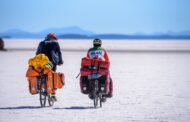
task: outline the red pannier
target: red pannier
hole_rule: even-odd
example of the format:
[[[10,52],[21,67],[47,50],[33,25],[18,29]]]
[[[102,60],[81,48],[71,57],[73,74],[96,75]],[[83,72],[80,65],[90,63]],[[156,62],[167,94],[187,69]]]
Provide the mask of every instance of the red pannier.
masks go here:
[[[105,61],[104,61],[96,59],[92,59],[85,57],[83,59],[82,57],[81,67],[95,66],[102,68],[109,69],[110,63],[111,62]]]
[[[110,62],[106,61],[102,61],[97,59],[92,59],[85,57],[86,58],[82,58],[81,64],[80,75],[81,73],[80,84],[81,92],[85,94],[88,94],[90,90],[89,91],[90,87],[88,81],[88,76],[94,74],[98,74],[102,75],[101,78],[101,79],[103,78],[105,82],[106,88],[106,94],[108,94],[110,85],[110,79],[109,72]],[[90,67],[98,67],[95,69],[90,69]],[[84,87],[88,88],[85,90],[82,88]]]
[[[81,68],[80,72],[81,76],[86,76],[96,73],[102,75],[106,75],[110,72],[109,71],[110,62],[106,61],[96,60],[98,59],[92,59],[85,57],[86,58],[82,58],[81,67]],[[92,70],[88,68],[93,66],[94,68],[94,66],[98,68],[93,70]]]

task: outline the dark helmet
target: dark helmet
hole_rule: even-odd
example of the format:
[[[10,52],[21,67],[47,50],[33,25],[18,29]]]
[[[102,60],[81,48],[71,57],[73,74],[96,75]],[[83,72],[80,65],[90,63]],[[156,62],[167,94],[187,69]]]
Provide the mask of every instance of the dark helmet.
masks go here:
[[[53,39],[58,40],[58,39],[54,33],[49,33],[46,37],[46,39]]]
[[[93,45],[96,47],[100,47],[102,45],[102,41],[99,39],[97,38],[93,40]]]

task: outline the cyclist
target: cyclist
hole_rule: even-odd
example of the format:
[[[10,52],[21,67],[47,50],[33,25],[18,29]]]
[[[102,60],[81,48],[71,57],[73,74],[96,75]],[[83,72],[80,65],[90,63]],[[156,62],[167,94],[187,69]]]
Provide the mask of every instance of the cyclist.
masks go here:
[[[103,42],[99,39],[97,38],[93,40],[93,47],[88,50],[87,57],[93,59],[98,59],[104,61],[109,61],[109,58],[107,52],[104,48],[101,47],[102,43]],[[108,95],[105,96],[108,97],[112,97],[113,95],[113,85],[112,80],[109,74],[108,73],[109,77],[107,78],[110,78],[110,86],[109,90],[110,88]],[[104,77],[103,79],[105,79]]]
[[[49,59],[52,65],[52,70],[55,71],[56,71],[56,69],[57,65],[61,65],[63,64],[62,55],[59,44],[57,41],[58,39],[54,33],[50,33],[46,36],[45,40],[41,41],[39,44],[39,45],[37,49],[36,55],[41,54],[45,54]],[[52,99],[53,97],[56,101],[57,100],[55,94],[55,92],[52,93]]]

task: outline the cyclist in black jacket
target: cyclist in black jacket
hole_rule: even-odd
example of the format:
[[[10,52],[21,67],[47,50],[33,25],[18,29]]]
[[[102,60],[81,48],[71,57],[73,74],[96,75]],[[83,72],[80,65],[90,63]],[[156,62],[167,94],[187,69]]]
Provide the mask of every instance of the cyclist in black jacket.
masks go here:
[[[56,66],[59,65],[63,64],[62,56],[59,44],[57,41],[58,39],[55,34],[51,33],[49,33],[46,37],[44,41],[41,41],[39,45],[37,50],[36,55],[39,54],[44,54],[48,57],[51,62],[53,66],[52,70],[55,71],[56,71]]]
[[[59,44],[57,41],[58,39],[55,34],[51,33],[50,33],[46,36],[45,40],[40,42],[37,50],[36,55],[41,54],[45,54],[49,59],[52,64],[52,70],[55,71],[56,71],[56,66],[58,65],[62,65],[63,63],[62,56]],[[55,97],[56,92],[54,91],[51,95],[52,98],[56,101],[57,101],[56,95]]]

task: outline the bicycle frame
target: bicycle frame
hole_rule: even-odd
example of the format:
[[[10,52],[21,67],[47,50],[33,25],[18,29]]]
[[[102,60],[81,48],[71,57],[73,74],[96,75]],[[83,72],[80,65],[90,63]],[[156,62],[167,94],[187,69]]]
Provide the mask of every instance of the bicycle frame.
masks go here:
[[[49,106],[53,106],[54,102],[51,98],[51,95],[47,93],[47,75],[45,75],[41,72],[40,71],[40,76],[38,77],[37,84],[38,93],[39,93],[41,107],[45,107],[46,103],[47,98],[46,100],[47,96],[48,98],[48,100]]]

